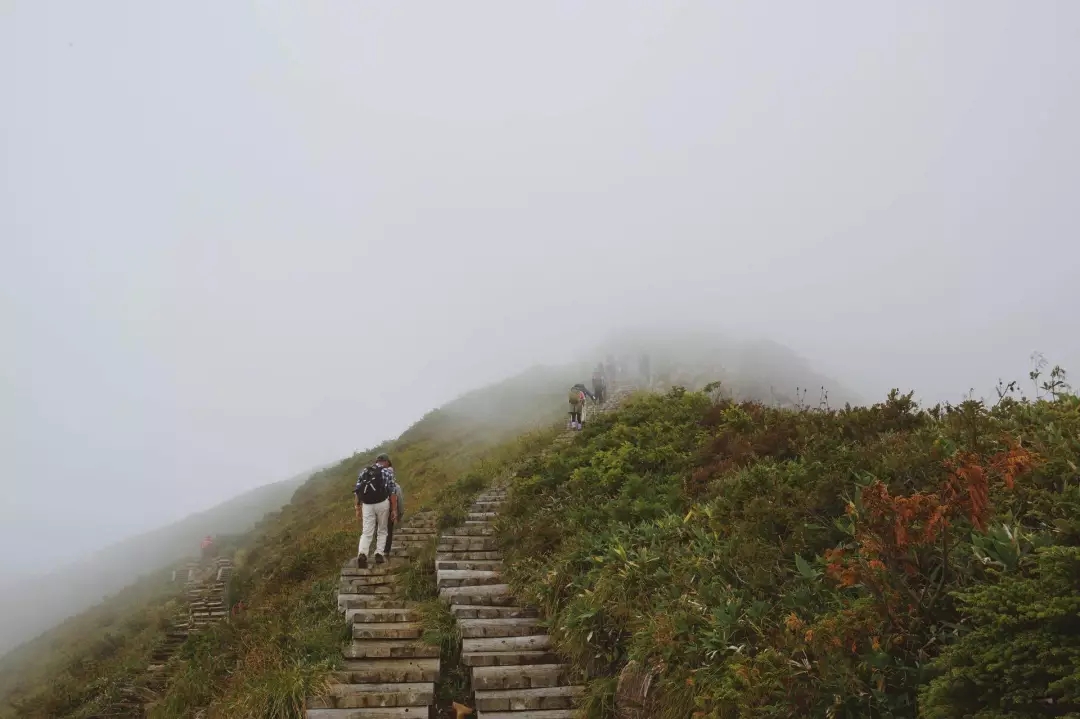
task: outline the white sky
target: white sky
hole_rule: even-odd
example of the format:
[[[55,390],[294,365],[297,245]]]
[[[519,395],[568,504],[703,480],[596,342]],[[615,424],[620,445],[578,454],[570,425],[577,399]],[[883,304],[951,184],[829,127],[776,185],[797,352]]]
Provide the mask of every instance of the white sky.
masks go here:
[[[896,385],[931,399],[956,399],[971,386],[986,394],[998,376],[1022,378],[1033,349],[1079,371],[1080,2],[831,3],[175,2],[0,0],[0,319],[2,323],[0,568],[40,566],[67,559],[395,435],[424,412],[467,389],[539,362],[565,359],[604,327],[673,318],[754,330],[791,347],[871,398]]]

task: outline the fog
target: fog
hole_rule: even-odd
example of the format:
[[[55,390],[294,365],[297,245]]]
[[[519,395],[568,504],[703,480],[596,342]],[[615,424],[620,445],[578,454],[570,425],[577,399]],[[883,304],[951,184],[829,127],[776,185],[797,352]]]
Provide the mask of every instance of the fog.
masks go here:
[[[91,3],[9,0],[0,12],[0,289],[2,310],[0,574],[41,571],[267,483],[376,444],[460,393],[538,364],[581,360],[611,332],[640,326],[694,328],[777,342],[871,401],[897,386],[932,401],[990,392],[998,377],[1025,379],[1032,350],[1080,372],[1078,189],[1080,180],[1080,5],[1074,2],[817,3]]]

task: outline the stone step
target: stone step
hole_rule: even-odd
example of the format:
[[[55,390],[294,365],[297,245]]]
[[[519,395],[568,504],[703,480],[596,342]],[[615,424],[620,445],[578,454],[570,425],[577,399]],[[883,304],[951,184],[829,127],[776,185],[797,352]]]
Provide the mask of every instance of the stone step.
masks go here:
[[[535,664],[559,664],[559,658],[554,652],[546,650],[516,650],[514,651],[487,651],[462,653],[462,663],[467,666],[478,667],[501,666],[511,666]]]
[[[305,713],[305,719],[428,719],[430,711],[428,707],[386,707],[382,708],[346,709],[307,709]]]
[[[436,561],[472,561],[479,560],[483,561],[492,560],[502,560],[502,553],[499,551],[439,551],[436,555]]]
[[[352,624],[352,635],[354,639],[419,639],[423,633],[423,628],[419,622],[385,622],[357,623]]]
[[[497,652],[510,652],[530,650],[548,650],[551,645],[550,636],[546,634],[535,634],[537,635],[490,638],[471,638],[462,640],[462,653]]]
[[[498,711],[494,712],[486,711],[477,713],[477,719],[575,719],[576,715],[574,710],[568,709],[552,710],[516,711],[506,712]]]
[[[503,617],[505,618],[461,619],[458,622],[463,639],[470,639],[492,637],[510,637],[533,636],[543,631],[542,621],[537,618],[523,618]]]
[[[472,674],[472,686],[474,690],[525,689],[569,685],[571,672],[570,667],[564,664],[527,664],[529,665],[474,667]]]
[[[513,606],[516,602],[510,591],[509,585],[501,584],[497,585],[484,585],[439,589],[439,597],[453,605],[457,604],[495,606]]]
[[[558,686],[527,689],[475,691],[475,707],[479,712],[540,710],[555,709],[572,709],[575,699],[583,694],[584,686]]]
[[[345,612],[356,609],[396,608],[402,606],[402,599],[388,595],[378,595],[363,593],[346,592],[338,594],[338,605],[339,611]]]
[[[500,573],[496,571],[476,570],[437,570],[437,584],[439,588],[450,587],[472,586],[498,584],[502,582]]]
[[[494,512],[469,512],[467,516],[467,520],[484,521],[493,519],[498,515]]]
[[[497,512],[499,507],[502,505],[503,501],[499,500],[494,501],[477,501],[472,504],[469,511],[476,512]]]
[[[371,659],[346,661],[343,668],[334,674],[335,679],[342,684],[405,682],[434,682],[439,680],[440,658],[415,658],[413,659]]]
[[[358,708],[399,707],[426,707],[434,701],[434,684],[429,682],[413,682],[407,683],[373,684],[330,684],[330,694],[323,697],[309,698],[307,702],[308,708],[317,709],[340,708],[350,709]]]
[[[400,639],[402,640],[355,640],[343,648],[343,656],[347,659],[360,659],[423,658],[440,657],[440,647],[425,644],[419,641]]]
[[[538,617],[538,612],[535,608],[518,606],[451,605],[451,613],[460,620],[465,619],[523,618]]]
[[[348,611],[346,621],[352,623],[408,622],[418,620],[417,613],[413,609],[397,607],[399,608],[366,608]]]
[[[497,571],[502,569],[503,565],[503,560],[465,560],[461,561],[449,560],[436,560],[436,570],[462,570],[485,571]]]

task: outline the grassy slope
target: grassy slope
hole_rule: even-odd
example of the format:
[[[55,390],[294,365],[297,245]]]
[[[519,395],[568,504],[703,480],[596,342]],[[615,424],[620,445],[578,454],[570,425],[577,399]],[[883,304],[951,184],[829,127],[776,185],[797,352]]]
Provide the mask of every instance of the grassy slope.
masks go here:
[[[646,397],[586,428],[573,444],[522,472],[500,529],[515,587],[529,600],[548,610],[558,646],[591,674],[589,716],[609,716],[616,674],[629,658],[658,670],[664,717],[906,717],[920,709],[925,716],[994,718],[1080,715],[1080,400],[1069,396],[1053,402],[1002,402],[992,409],[975,402],[923,411],[902,395],[870,408],[836,412],[798,411],[713,401],[701,393]]]
[[[433,502],[437,492],[469,474],[473,483],[491,475],[543,439],[522,433],[545,428],[562,416],[566,386],[580,379],[581,368],[557,369],[538,368],[459,399],[428,414],[398,438],[318,472],[295,493],[293,501],[237,541],[237,572],[229,594],[232,602],[242,601],[249,607],[238,620],[219,625],[189,641],[156,716],[189,718],[198,708],[208,708],[211,716],[299,716],[299,702],[319,685],[340,654],[344,630],[334,606],[334,590],[342,560],[356,550],[357,529],[350,492],[358,470],[378,451],[390,451],[406,493],[409,513]],[[0,701],[0,716],[51,717],[84,717],[105,709],[123,686],[139,682],[148,655],[175,603],[164,572],[126,590],[109,605],[88,610],[35,642],[4,668],[6,687],[20,686]],[[14,699],[23,708],[17,711],[8,703]]]
[[[41,576],[27,577],[20,583],[6,588],[0,599],[0,654],[54,626],[65,618],[75,615],[134,582],[142,575],[154,572],[190,556],[198,556],[200,541],[204,536],[247,532],[268,512],[277,510],[289,501],[296,488],[313,473],[307,472],[293,478],[254,489],[205,511],[194,514],[172,524],[119,542],[74,563]],[[79,592],[56,591],[57,586],[76,586]]]

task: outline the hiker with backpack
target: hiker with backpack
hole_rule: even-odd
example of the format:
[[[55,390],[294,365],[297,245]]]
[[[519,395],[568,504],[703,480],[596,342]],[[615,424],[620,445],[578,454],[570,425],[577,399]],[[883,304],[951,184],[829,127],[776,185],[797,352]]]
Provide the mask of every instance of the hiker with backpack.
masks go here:
[[[375,463],[361,471],[354,489],[356,498],[355,509],[357,517],[362,520],[362,531],[357,558],[357,567],[363,568],[367,567],[373,536],[376,541],[375,561],[378,565],[386,560],[383,551],[389,551],[387,538],[389,522],[397,521],[397,486],[394,472],[388,454],[379,454]]]
[[[584,384],[578,383],[573,386],[569,392],[570,414],[570,428],[577,430],[582,429],[584,418],[585,401],[587,397],[595,401],[596,397],[586,388]]]

